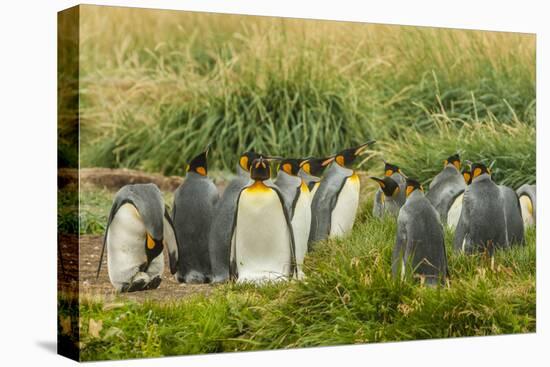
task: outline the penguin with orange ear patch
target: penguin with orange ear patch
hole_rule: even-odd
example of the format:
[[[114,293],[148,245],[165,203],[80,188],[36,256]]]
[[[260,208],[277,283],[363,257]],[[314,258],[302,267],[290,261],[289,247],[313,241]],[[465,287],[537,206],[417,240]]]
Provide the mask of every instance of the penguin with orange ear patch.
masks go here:
[[[488,251],[491,255],[495,247],[508,247],[506,221],[505,216],[504,201],[502,197],[500,188],[492,181],[489,170],[483,163],[473,163],[471,169],[471,183],[465,190],[460,218],[455,232],[454,243],[455,249],[469,253]]]
[[[311,193],[312,198],[314,197],[317,190],[320,184],[321,178],[325,170],[328,166],[333,161],[335,157],[331,155],[331,157],[320,158],[316,158],[312,157],[305,159],[301,164],[300,170],[298,175],[302,178],[308,187]]]
[[[380,188],[377,190],[373,207],[373,215],[376,217],[381,217],[387,214],[397,216],[399,210],[404,203],[406,198],[405,193],[405,183],[406,179],[398,166],[385,162],[384,173],[384,178],[380,179],[375,177],[370,177],[379,184]]]
[[[444,163],[444,168],[433,180],[430,184],[430,189],[426,197],[438,212],[442,223],[447,224],[449,210],[464,191],[466,187],[466,184],[460,171],[461,163],[458,154],[455,154],[446,159]]]
[[[424,195],[422,187],[418,181],[411,179],[406,180],[406,202],[399,211],[397,223],[397,235],[392,257],[392,271],[394,276],[403,278],[409,271],[424,279],[425,283],[431,285],[436,285],[444,282],[448,274],[443,228],[439,219],[438,213]]]
[[[214,209],[219,196],[218,191],[212,180],[208,176],[207,157],[209,148],[193,158],[189,164],[188,171],[184,181],[175,191],[172,216],[179,245],[178,271],[176,277],[177,282],[194,283],[205,283],[210,281],[211,275],[211,268],[208,244],[209,233],[214,213]]]
[[[268,281],[277,281],[289,279],[296,275],[296,257],[294,237],[290,214],[287,209],[283,195],[277,186],[270,182],[271,170],[269,162],[261,156],[250,163],[250,182],[239,192],[232,235],[230,259],[231,265],[231,276],[239,282],[262,283]]]
[[[376,141],[370,141],[366,143],[353,148],[346,149],[335,155],[334,161],[327,170],[313,199],[312,206],[312,221],[309,242],[310,244],[331,237],[340,237],[345,235],[350,232],[354,224],[359,202],[360,183],[359,178],[352,167],[357,157],[367,151],[368,147]]]
[[[178,246],[171,219],[165,207],[161,192],[155,184],[135,184],[122,187],[115,196],[106,228],[103,245],[97,272],[97,277],[100,272],[104,252],[107,248],[108,262],[108,269],[110,281],[118,292],[130,292],[158,288],[164,268],[163,248],[168,250],[170,262],[170,270],[172,274],[176,273],[178,258]]]

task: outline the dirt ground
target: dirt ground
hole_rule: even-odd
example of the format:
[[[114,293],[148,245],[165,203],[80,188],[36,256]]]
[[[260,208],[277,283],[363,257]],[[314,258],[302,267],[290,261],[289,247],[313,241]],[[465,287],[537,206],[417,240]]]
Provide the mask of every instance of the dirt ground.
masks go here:
[[[169,272],[168,260],[165,253],[165,268],[159,288],[152,290],[128,293],[117,294],[109,280],[107,266],[107,259],[104,255],[101,271],[97,280],[96,275],[102,245],[103,237],[96,235],[86,235],[80,236],[79,253],[78,259],[76,249],[78,242],[77,236],[71,236],[67,235],[60,238],[63,269],[59,260],[58,265],[60,287],[69,286],[75,287],[77,281],[81,298],[101,299],[106,301],[121,300],[130,300],[141,302],[148,300],[163,301],[169,301],[184,298],[190,295],[199,293],[207,295],[213,290],[215,286],[207,284],[194,285],[188,284],[179,284]],[[78,262],[78,269],[75,267]]]

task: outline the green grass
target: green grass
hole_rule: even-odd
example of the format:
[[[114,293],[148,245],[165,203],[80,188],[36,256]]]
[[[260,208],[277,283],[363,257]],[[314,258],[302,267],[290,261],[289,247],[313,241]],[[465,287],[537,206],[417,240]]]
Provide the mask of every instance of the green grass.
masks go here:
[[[97,301],[84,301],[80,305],[82,354],[83,360],[130,358],[233,351],[322,346],[344,344],[532,332],[536,331],[535,262],[535,230],[527,231],[527,245],[507,251],[497,251],[495,267],[492,271],[484,256],[468,256],[451,251],[452,232],[446,231],[450,274],[449,286],[441,288],[427,288],[411,280],[400,282],[390,276],[391,253],[396,227],[392,219],[379,220],[372,217],[372,194],[368,194],[351,236],[342,239],[325,241],[307,258],[306,281],[263,286],[229,284],[218,286],[210,296],[197,295],[183,300],[164,303],[152,302],[143,303],[121,302],[114,308]],[[90,319],[104,322],[99,337],[92,336],[88,329]]]
[[[535,104],[535,35],[335,22],[130,9],[84,6],[81,15],[80,107],[82,166],[127,167],[168,174],[181,174],[185,163],[212,141],[210,166],[222,170],[233,169],[239,153],[250,148],[276,155],[297,156],[328,154],[373,137],[384,143],[411,143],[410,136],[420,131],[428,139],[441,128],[437,122],[443,114],[450,128],[460,135],[460,127],[485,122],[494,123],[494,132],[487,133],[496,139],[507,136],[506,126],[523,127],[531,133],[529,146],[534,146]],[[376,148],[388,160],[402,160],[411,175],[423,175],[415,170],[419,165],[444,159],[443,153],[427,156],[420,145],[413,156],[418,163],[414,164],[385,144]],[[523,160],[525,156],[498,148],[487,153]],[[484,160],[496,159],[483,155]]]

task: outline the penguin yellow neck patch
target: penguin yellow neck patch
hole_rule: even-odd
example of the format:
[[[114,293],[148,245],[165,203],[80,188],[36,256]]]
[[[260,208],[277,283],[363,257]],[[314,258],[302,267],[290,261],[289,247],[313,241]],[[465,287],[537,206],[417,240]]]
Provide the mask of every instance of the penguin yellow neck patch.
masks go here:
[[[261,181],[255,181],[252,185],[247,188],[247,191],[254,193],[264,193],[269,191],[272,190]]]
[[[300,186],[301,193],[302,192],[309,192],[309,188],[308,187],[304,181],[303,179]]]
[[[150,250],[154,249],[156,245],[155,242],[152,237],[148,234],[146,236],[146,245],[149,250]]]

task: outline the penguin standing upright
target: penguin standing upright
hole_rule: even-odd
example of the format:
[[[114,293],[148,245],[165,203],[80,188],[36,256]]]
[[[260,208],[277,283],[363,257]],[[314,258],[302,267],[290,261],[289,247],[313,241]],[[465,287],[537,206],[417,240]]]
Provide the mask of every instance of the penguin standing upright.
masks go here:
[[[456,229],[461,213],[464,194],[463,190],[452,202],[451,206],[447,213],[447,218],[446,223],[448,227],[452,229]],[[471,182],[471,177],[470,168],[464,167],[461,172],[464,182],[467,187]]]
[[[311,194],[306,184],[298,174],[300,168],[304,163],[308,164],[308,159],[295,159],[289,158],[281,161],[278,173],[274,183],[279,189],[283,197],[290,216],[294,235],[296,254],[296,262],[298,274],[298,278],[303,278],[303,273],[302,267],[304,259],[307,252],[307,246],[311,223]]]
[[[385,213],[392,215],[397,216],[400,208],[405,202],[405,183],[406,185],[405,177],[398,166],[385,162],[384,173],[385,178],[381,179],[372,176],[371,179],[375,180],[380,186],[375,195],[375,199],[373,207],[373,215],[376,217],[382,217]],[[386,180],[387,176],[390,180]]]
[[[120,292],[128,292],[158,288],[165,263],[162,254],[165,245],[169,250],[170,270],[173,275],[177,271],[178,247],[172,222],[165,208],[161,192],[155,184],[135,184],[125,186],[118,191],[113,202],[105,232],[104,241],[97,273],[99,275],[104,251],[107,247],[109,277],[112,284]]]
[[[454,154],[444,161],[444,168],[432,181],[430,185],[430,189],[425,198],[427,198],[438,212],[442,223],[447,224],[449,210],[453,205],[455,201],[459,204],[462,200],[460,197],[466,187],[463,176],[460,172],[461,162],[458,154]],[[451,226],[455,224],[452,222]]]
[[[499,188],[491,179],[490,173],[486,166],[480,163],[476,163],[472,165],[471,178],[471,183],[465,190],[460,218],[455,232],[454,241],[454,248],[469,253],[483,251],[487,251],[491,254],[495,247],[507,247],[507,236],[506,223],[504,211],[504,204],[501,198],[501,193]]]
[[[532,185],[524,184],[516,191],[520,201],[522,216],[525,230],[526,229],[536,224],[536,185]]]
[[[230,273],[230,249],[233,231],[235,223],[235,216],[238,197],[242,189],[246,186],[250,179],[249,172],[251,162],[260,156],[252,151],[247,151],[240,156],[237,166],[237,176],[228,184],[214,209],[214,215],[210,229],[208,245],[211,267],[212,282],[223,282],[229,279]]]
[[[294,276],[296,271],[295,251],[292,224],[283,195],[275,185],[268,182],[271,174],[269,162],[261,157],[251,162],[250,175],[251,181],[239,192],[235,217],[235,224],[232,235],[231,248],[231,274],[239,282],[257,282],[284,280]]]
[[[185,180],[175,191],[174,198],[172,217],[179,246],[178,270],[175,277],[178,282],[193,283],[204,283],[209,281],[211,277],[211,267],[208,246],[208,239],[210,227],[214,213],[214,207],[219,197],[217,189],[212,180],[208,177],[207,160],[208,148],[190,161]]]
[[[308,158],[302,162],[300,170],[298,174],[304,181],[308,187],[311,193],[311,197],[313,198],[320,184],[322,174],[328,165],[334,160],[334,156],[323,158]]]
[[[396,241],[392,257],[392,271],[394,276],[403,278],[406,273],[407,269],[411,269],[417,274],[424,278],[426,284],[434,285],[443,282],[447,275],[447,260],[445,248],[443,228],[440,221],[438,213],[424,195],[422,187],[416,180],[406,179],[406,192],[407,198],[398,215]]]
[[[374,144],[374,141],[370,141],[357,147],[344,150],[339,153],[335,156],[334,161],[327,170],[313,199],[312,204],[312,219],[309,242],[311,243],[325,239],[328,237],[339,237],[348,233],[352,228],[354,223],[359,202],[360,183],[359,178],[351,167],[358,155],[366,151],[369,145]]]
[[[501,199],[503,203],[506,226],[507,242],[509,245],[518,244],[524,244],[524,228],[519,198],[514,190],[504,185],[498,185],[501,193]]]

